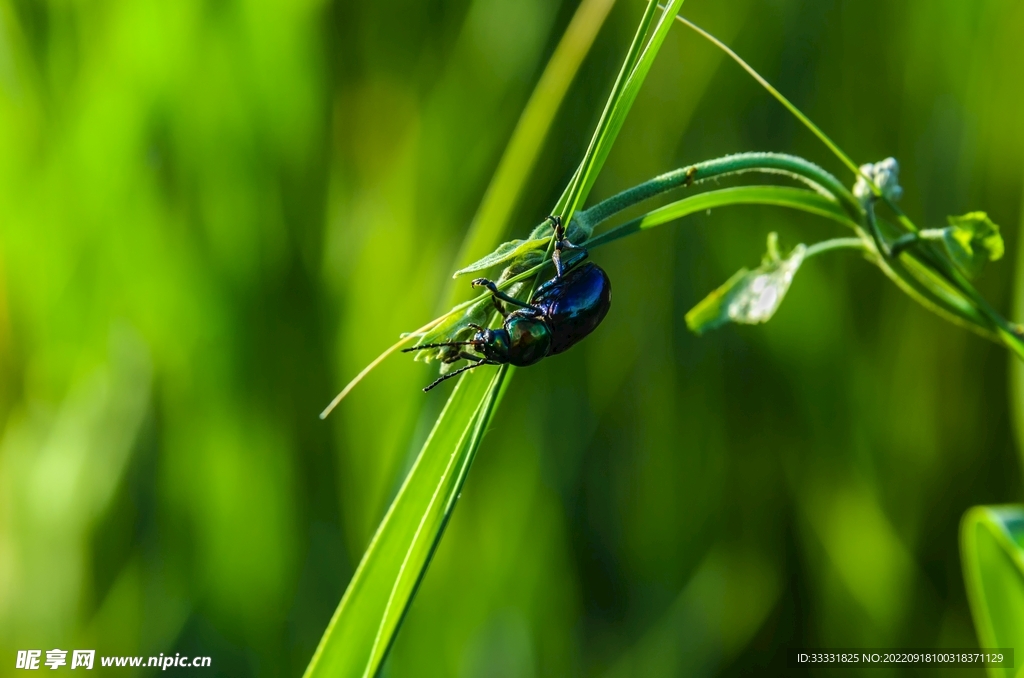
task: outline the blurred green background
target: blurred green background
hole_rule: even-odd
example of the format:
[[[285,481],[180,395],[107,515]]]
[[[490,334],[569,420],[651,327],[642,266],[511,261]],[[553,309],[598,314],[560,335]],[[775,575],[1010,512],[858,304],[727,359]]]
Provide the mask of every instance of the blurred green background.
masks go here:
[[[98,654],[210,654],[216,676],[299,676],[445,394],[419,392],[434,373],[402,356],[387,361],[324,423],[315,416],[348,379],[398,336],[437,315],[466,229],[527,98],[578,3],[573,0],[219,1],[1,0],[0,22],[0,675],[11,673],[16,649],[95,648]],[[816,259],[803,268],[777,317],[766,327],[732,327],[698,338],[685,330],[684,312],[741,266],[757,264],[770,229],[788,246],[839,235],[831,223],[771,208],[718,210],[617,243],[593,255],[614,280],[614,306],[599,331],[575,350],[516,374],[384,671],[387,676],[696,676],[785,671],[783,649],[792,646],[956,647],[976,645],[957,554],[957,521],[968,506],[1024,500],[1006,351],[927,314],[851,253]],[[1009,255],[978,283],[997,308],[1010,309],[1024,182],[1024,4],[1011,0],[691,0],[683,12],[733,46],[862,163],[894,154],[902,163],[903,207],[923,226],[944,226],[945,215],[983,208],[1005,229]],[[736,66],[680,24],[670,34],[591,198],[596,200],[669,169],[731,152],[765,150],[799,153],[848,178],[839,164]],[[512,221],[518,238],[548,213],[578,163],[643,6],[619,0],[571,89]]]

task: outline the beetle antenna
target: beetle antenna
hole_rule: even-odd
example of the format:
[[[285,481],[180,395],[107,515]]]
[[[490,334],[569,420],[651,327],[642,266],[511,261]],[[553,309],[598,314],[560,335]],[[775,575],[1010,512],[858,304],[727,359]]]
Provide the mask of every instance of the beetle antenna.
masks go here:
[[[465,345],[473,345],[478,342],[473,341],[460,341],[456,342],[447,342],[419,345],[403,349],[400,351],[404,353],[435,348],[440,348]]]
[[[446,380],[454,377],[462,373],[480,366],[482,365],[493,364],[487,361],[481,360],[481,361],[465,366],[440,377],[423,389],[424,392],[428,392],[436,386]]]

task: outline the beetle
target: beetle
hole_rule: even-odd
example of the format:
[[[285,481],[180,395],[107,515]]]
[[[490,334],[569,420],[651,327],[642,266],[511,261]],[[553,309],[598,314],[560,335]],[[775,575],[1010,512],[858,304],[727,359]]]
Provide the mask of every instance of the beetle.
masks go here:
[[[592,262],[584,262],[588,255],[586,248],[572,244],[566,237],[561,218],[557,216],[548,216],[554,230],[555,242],[552,258],[556,273],[554,278],[542,284],[526,303],[502,292],[493,281],[483,278],[474,279],[471,286],[489,288],[496,309],[503,318],[502,328],[493,330],[474,324],[468,325],[477,331],[471,340],[419,345],[402,351],[409,352],[433,348],[470,347],[475,353],[461,349],[444,362],[467,359],[470,364],[440,377],[422,390],[428,391],[447,379],[479,366],[507,364],[519,367],[531,366],[546,357],[565,351],[593,332],[606,316],[611,304],[611,283],[605,271]],[[508,311],[505,304],[516,306],[516,310]]]

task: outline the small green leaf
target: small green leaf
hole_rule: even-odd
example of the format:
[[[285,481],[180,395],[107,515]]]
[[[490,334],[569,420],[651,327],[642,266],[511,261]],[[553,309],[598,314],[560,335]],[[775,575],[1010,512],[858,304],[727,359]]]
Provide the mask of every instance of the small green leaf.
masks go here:
[[[516,239],[501,244],[494,251],[475,262],[455,272],[453,276],[455,278],[471,273],[475,273],[503,264],[507,264],[535,250],[541,250],[546,249],[550,236],[526,240]]]
[[[708,330],[717,328],[729,321],[726,305],[731,297],[743,284],[750,274],[749,269],[742,268],[725,283],[711,293],[689,311],[685,317],[687,325],[691,331],[700,334]]]
[[[499,285],[531,269],[541,263],[547,258],[547,254],[546,250],[534,250],[524,254],[507,267],[503,271],[497,282]],[[504,291],[512,296],[517,296],[517,288],[522,285],[518,284]]]
[[[1024,506],[979,506],[968,509],[961,523],[961,557],[968,598],[980,645],[984,648],[1024,648],[1024,547]],[[990,676],[1013,676],[1013,669],[990,669]]]
[[[527,240],[518,239],[505,242],[498,246],[494,251],[475,262],[455,272],[453,278],[481,271],[504,264],[521,271],[536,265],[536,254],[546,252],[552,233],[551,221],[546,220],[533,229]],[[575,244],[585,243],[593,233],[593,228],[579,219],[574,219],[566,231],[566,239]],[[532,265],[524,265],[523,261],[533,261]]]
[[[700,334],[728,323],[755,324],[767,322],[773,315],[785,296],[796,272],[802,263],[807,250],[806,245],[800,244],[785,258],[779,256],[776,233],[771,233],[768,238],[768,249],[761,266],[754,270],[742,269],[688,312],[686,316],[686,322],[691,331]]]
[[[990,220],[985,212],[978,211],[959,216],[948,216],[949,227],[943,230],[942,241],[952,261],[966,274],[972,277],[978,274],[986,262],[1000,259],[1004,252],[1004,244],[999,231],[999,227]]]

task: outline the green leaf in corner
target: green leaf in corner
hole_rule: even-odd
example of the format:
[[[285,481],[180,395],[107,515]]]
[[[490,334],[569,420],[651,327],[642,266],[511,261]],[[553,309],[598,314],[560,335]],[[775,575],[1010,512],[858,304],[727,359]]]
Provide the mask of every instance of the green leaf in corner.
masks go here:
[[[999,260],[1004,254],[1004,244],[997,225],[993,223],[985,212],[976,211],[960,216],[948,216],[949,227],[942,230],[943,234],[942,241],[952,261],[966,274],[972,277],[978,274],[986,262]]]
[[[785,258],[779,255],[776,233],[770,233],[768,239],[767,252],[760,267],[752,271],[745,268],[740,270],[725,283],[709,295],[686,314],[686,322],[691,331],[700,334],[730,322],[745,324],[757,324],[766,322],[772,317],[784,298],[795,274],[804,260],[807,250],[806,245],[800,244]]]
[[[980,645],[984,648],[1024,648],[1024,506],[979,506],[968,509],[961,523],[961,558],[968,598]],[[991,676],[1011,676],[1015,673],[1013,669],[989,668]]]

